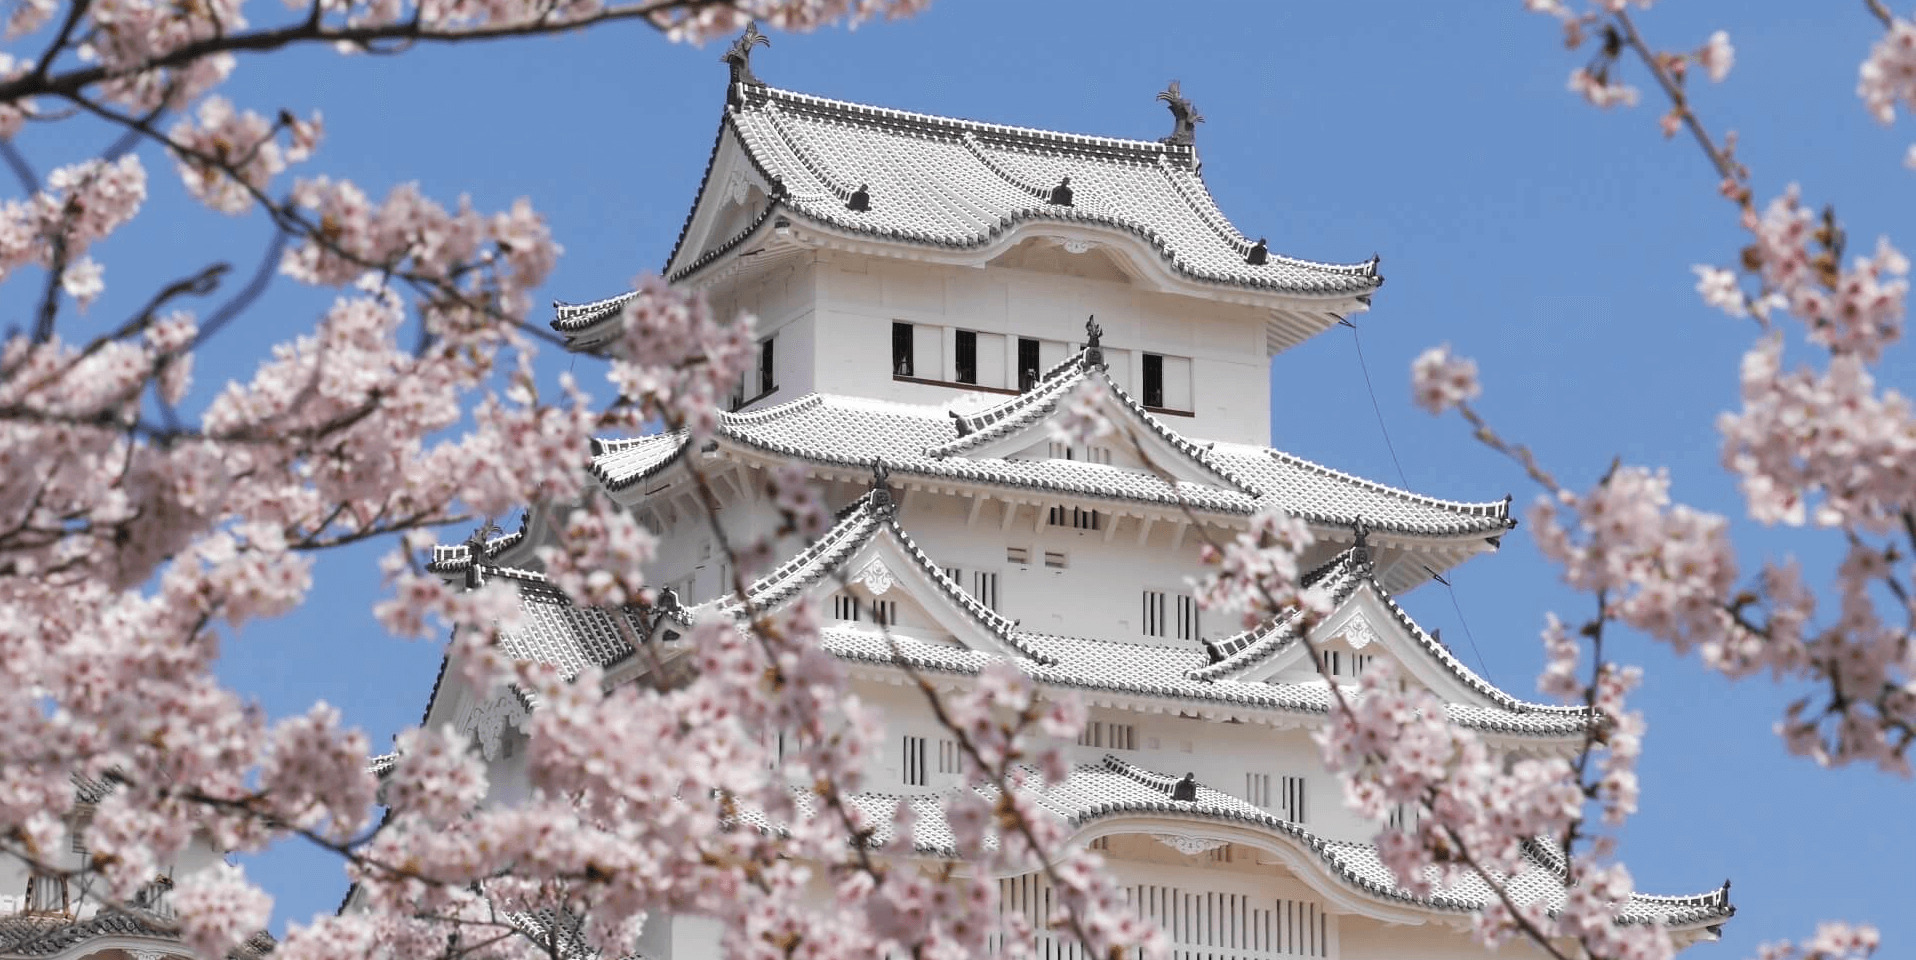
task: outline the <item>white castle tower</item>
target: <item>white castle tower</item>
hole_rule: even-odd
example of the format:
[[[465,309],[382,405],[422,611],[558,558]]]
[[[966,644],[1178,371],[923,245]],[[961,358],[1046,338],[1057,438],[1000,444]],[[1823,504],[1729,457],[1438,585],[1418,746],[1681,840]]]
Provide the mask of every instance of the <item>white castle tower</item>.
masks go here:
[[[1477,957],[1467,926],[1489,889],[1460,888],[1427,900],[1398,890],[1369,841],[1379,827],[1348,812],[1309,735],[1327,719],[1330,695],[1289,617],[1248,630],[1201,615],[1187,583],[1201,574],[1200,534],[1227,539],[1257,510],[1278,507],[1308,522],[1318,541],[1308,563],[1337,606],[1309,635],[1335,675],[1351,680],[1378,657],[1449,702],[1451,717],[1509,752],[1573,752],[1582,740],[1578,711],[1516,699],[1478,676],[1407,615],[1393,597],[1496,545],[1514,524],[1505,501],[1455,502],[1390,488],[1270,448],[1269,358],[1365,308],[1382,283],[1376,261],[1338,266],[1280,256],[1231,225],[1202,182],[1193,134],[1199,116],[1174,83],[1164,94],[1177,126],[1163,141],[1114,139],[994,125],[835,101],[768,87],[750,71],[751,32],[726,55],[733,73],[711,160],[665,274],[674,285],[703,291],[722,314],[746,309],[761,319],[759,363],[702,447],[674,433],[597,442],[590,469],[598,484],[664,540],[648,580],[672,587],[688,606],[727,605],[728,571],[690,485],[688,463],[716,481],[723,527],[747,535],[772,523],[763,472],[799,463],[838,512],[835,526],[749,587],[753,606],[772,609],[810,595],[831,615],[822,641],[849,665],[859,695],[887,711],[889,739],[857,801],[882,825],[900,802],[919,807],[923,856],[939,857],[936,796],[961,787],[955,750],[895,661],[886,631],[912,666],[960,686],[991,662],[1008,660],[1048,689],[1083,697],[1093,719],[1073,750],[1074,775],[1047,795],[1083,844],[1098,844],[1139,910],[1163,926],[1181,959]],[[541,584],[536,548],[551,538],[552,507],[534,507],[517,533],[439,550],[433,566],[448,577],[511,577],[524,583],[525,627],[505,641],[510,654],[630,681],[645,671],[604,610],[575,608]],[[468,690],[445,669],[426,716],[473,732],[503,796],[524,781],[518,727],[528,707],[510,692]],[[1109,384],[1104,413],[1138,439],[1137,447],[1060,445],[1046,430],[1063,397],[1085,380]],[[1625,914],[1668,926],[1681,944],[1712,938],[1732,912],[1726,887],[1692,897],[1635,896]],[[637,951],[649,960],[692,960],[716,955],[716,928],[697,918],[653,918]],[[553,326],[584,351],[614,336],[625,297],[559,306]],[[1036,875],[1003,879],[1003,904],[1045,927],[1046,890]],[[1525,895],[1562,897],[1560,861],[1540,845]],[[1074,944],[1043,942],[1041,957],[1076,957]]]

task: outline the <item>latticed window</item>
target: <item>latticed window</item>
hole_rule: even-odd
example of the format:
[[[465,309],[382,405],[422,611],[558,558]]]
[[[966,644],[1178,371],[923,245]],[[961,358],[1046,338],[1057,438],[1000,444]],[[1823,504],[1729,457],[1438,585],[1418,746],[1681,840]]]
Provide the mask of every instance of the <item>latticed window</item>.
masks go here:
[[[1100,517],[1097,511],[1072,507],[1054,506],[1049,509],[1048,522],[1050,526],[1067,526],[1074,529],[1095,531],[1100,529]]]
[[[842,593],[833,595],[833,616],[836,620],[855,622],[860,621],[861,605],[857,597]]]
[[[1160,929],[1174,944],[1170,956],[1192,960],[1273,960],[1277,958],[1332,958],[1338,920],[1317,903],[1300,899],[1267,897],[1143,882],[1124,889],[1131,910]],[[1031,954],[1051,960],[1083,960],[1080,946],[1066,934],[1051,934],[1058,901],[1041,873],[999,880],[999,908],[1001,915],[1020,915],[1028,929],[1037,931],[1030,942]],[[1229,845],[1207,852],[1207,859],[1221,863],[1231,862]],[[1002,940],[994,937],[992,955],[1008,952]]]
[[[1179,594],[1176,598],[1176,638],[1182,640],[1195,640],[1200,636],[1199,623],[1199,609],[1196,599],[1190,595]]]
[[[1090,721],[1082,728],[1077,741],[1078,745],[1095,748],[1119,750],[1135,750],[1137,742],[1136,727],[1132,724],[1109,723],[1102,721]]]
[[[1295,823],[1307,823],[1307,811],[1306,778],[1299,776],[1282,776],[1279,782],[1279,802],[1275,813],[1283,819]]]
[[[1145,590],[1142,594],[1142,608],[1141,631],[1146,636],[1161,637],[1165,635],[1166,625],[1166,595],[1165,591]]]
[[[1267,809],[1271,806],[1271,776],[1267,773],[1246,773],[1246,781],[1245,800],[1255,806]]]
[[[902,760],[903,782],[909,786],[923,786],[927,784],[926,749],[926,737],[905,735],[902,739]]]

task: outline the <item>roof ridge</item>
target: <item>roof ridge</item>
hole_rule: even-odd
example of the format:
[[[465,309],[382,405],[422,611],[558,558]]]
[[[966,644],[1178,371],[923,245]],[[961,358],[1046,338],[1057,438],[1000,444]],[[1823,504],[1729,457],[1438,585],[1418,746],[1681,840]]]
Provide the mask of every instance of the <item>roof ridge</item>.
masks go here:
[[[1478,674],[1451,653],[1448,648],[1417,624],[1395,599],[1376,579],[1374,575],[1366,574],[1362,579],[1371,586],[1386,608],[1413,639],[1467,686],[1483,694],[1503,709],[1517,713],[1536,713],[1569,716],[1588,716],[1590,708],[1580,705],[1550,704],[1524,700],[1508,693]]]
[[[1256,627],[1205,645],[1208,652],[1223,652],[1223,656],[1211,663],[1185,672],[1189,679],[1207,682],[1215,682],[1288,648],[1291,641],[1298,638],[1294,625],[1302,607],[1297,605]],[[1353,545],[1306,574],[1300,581],[1307,586],[1315,586],[1335,576],[1347,577],[1332,594],[1332,604],[1344,603],[1361,579],[1355,575],[1354,566],[1358,548]]]
[[[783,403],[744,413],[728,411],[718,411],[718,422],[721,429],[732,424],[761,423],[777,419],[788,414],[820,405],[824,402],[824,394],[813,393]]]
[[[780,102],[818,111],[833,110],[852,113],[863,118],[931,128],[956,134],[964,132],[1013,140],[1038,140],[1062,146],[1155,157],[1173,155],[1195,158],[1195,149],[1189,146],[1165,144],[1160,141],[1082,134],[925,113],[825,97],[765,85],[759,91],[766,103]]]

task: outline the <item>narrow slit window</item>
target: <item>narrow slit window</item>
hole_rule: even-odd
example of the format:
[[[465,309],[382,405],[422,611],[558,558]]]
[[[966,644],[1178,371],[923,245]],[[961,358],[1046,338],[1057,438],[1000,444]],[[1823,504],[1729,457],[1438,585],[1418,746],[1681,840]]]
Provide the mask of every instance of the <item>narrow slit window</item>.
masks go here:
[[[907,786],[924,786],[927,782],[926,753],[926,738],[921,736],[903,736],[903,780]]]
[[[1148,407],[1162,408],[1164,404],[1164,358],[1158,354],[1146,353],[1142,356],[1143,364],[1143,404]]]
[[[759,343],[759,371],[758,394],[764,396],[777,390],[775,370],[775,336],[766,338]]]
[[[978,336],[974,331],[958,330],[955,334],[955,377],[958,383],[978,384]]]
[[[1283,776],[1279,785],[1280,789],[1278,816],[1293,823],[1306,823],[1308,812],[1306,806],[1306,779],[1300,776]]]
[[[892,326],[892,362],[894,376],[915,377],[914,350],[914,332],[912,323],[894,322]]]
[[[998,573],[991,571],[974,571],[974,597],[982,604],[995,612],[998,608]]]
[[[958,774],[962,772],[962,763],[959,745],[954,739],[939,739],[938,774]]]
[[[870,604],[874,623],[883,626],[897,626],[897,601],[872,600]]]
[[[860,621],[860,604],[858,599],[854,596],[843,594],[836,594],[833,598],[833,618],[842,621],[856,622]]]
[[[1029,549],[1025,547],[1008,547],[1006,553],[1007,562],[1020,565],[1028,565],[1030,561]]]
[[[1097,511],[1071,507],[1056,506],[1048,509],[1048,524],[1052,526],[1065,526],[1080,530],[1096,531],[1100,529],[1099,515]]]
[[[1165,612],[1166,602],[1166,595],[1164,591],[1146,590],[1142,592],[1142,631],[1146,636],[1164,637],[1166,618]]]
[[[1269,773],[1247,773],[1245,798],[1248,803],[1261,808],[1269,808],[1271,803],[1271,779]]]
[[[1054,551],[1046,551],[1044,554],[1044,564],[1047,568],[1056,569],[1064,569],[1067,565],[1067,558],[1065,553]]]
[[[1181,640],[1195,640],[1200,636],[1199,627],[1199,607],[1194,597],[1181,594],[1177,596],[1177,638]]]

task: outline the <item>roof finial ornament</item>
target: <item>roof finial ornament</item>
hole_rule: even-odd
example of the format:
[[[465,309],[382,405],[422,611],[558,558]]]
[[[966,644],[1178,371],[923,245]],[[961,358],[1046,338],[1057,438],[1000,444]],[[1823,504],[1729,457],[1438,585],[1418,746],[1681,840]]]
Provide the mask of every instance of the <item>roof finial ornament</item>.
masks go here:
[[[1187,772],[1184,777],[1173,785],[1171,796],[1172,801],[1189,802],[1195,802],[1197,798],[1197,783],[1194,772]]]
[[[1104,368],[1105,362],[1101,347],[1102,327],[1096,323],[1094,314],[1089,316],[1085,325],[1087,337],[1085,349],[1085,356],[1087,365],[1100,368]]]
[[[1268,246],[1265,238],[1260,237],[1256,242],[1247,252],[1245,256],[1246,263],[1250,265],[1265,265],[1268,261]]]
[[[1159,142],[1176,146],[1193,146],[1195,141],[1195,126],[1205,119],[1198,111],[1194,104],[1182,95],[1179,81],[1172,80],[1166,90],[1157,95],[1156,100],[1166,102],[1173,115],[1175,124],[1173,133]]]
[[[488,540],[503,531],[490,517],[467,537],[464,543],[467,552],[468,564],[465,573],[465,585],[467,589],[475,589],[482,585],[483,579],[481,568],[483,563],[489,556]]]
[[[1358,517],[1353,522],[1354,543],[1352,549],[1354,566],[1368,571],[1371,566],[1372,559],[1368,537],[1371,531],[1371,526],[1362,517]]]
[[[749,62],[753,46],[770,46],[770,40],[759,31],[754,19],[721,57],[721,61],[729,65],[731,89],[728,93],[728,101],[737,102],[738,93],[736,87],[740,84],[759,86],[765,85],[752,72]]]
[[[851,193],[847,201],[847,209],[856,212],[866,212],[870,210],[869,184],[861,183],[857,189]]]
[[[1057,186],[1050,193],[1048,200],[1049,204],[1068,207],[1073,206],[1073,191],[1070,185],[1071,179],[1069,175],[1064,175]]]
[[[873,458],[872,463],[872,486],[871,495],[874,508],[883,514],[889,515],[894,510],[894,503],[888,483],[890,471],[882,458]]]

